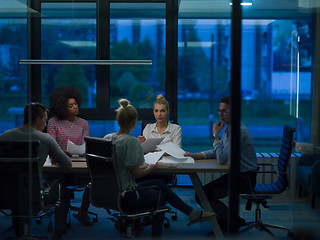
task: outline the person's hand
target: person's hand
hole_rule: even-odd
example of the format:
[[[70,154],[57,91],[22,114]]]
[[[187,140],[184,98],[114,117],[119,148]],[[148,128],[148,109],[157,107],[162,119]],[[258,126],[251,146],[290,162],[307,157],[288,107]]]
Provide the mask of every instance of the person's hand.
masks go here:
[[[188,156],[192,157],[193,154],[189,152],[185,152],[184,156]]]
[[[140,143],[141,144],[146,141],[146,138],[143,136],[138,136],[138,139]]]
[[[145,163],[139,167],[142,169],[146,169],[147,168],[149,164]]]
[[[187,156],[194,158],[195,160],[199,159],[203,159],[204,157],[202,153],[195,153],[193,154],[189,152],[187,152],[183,155],[185,156],[189,157]]]
[[[72,157],[72,154],[70,152],[66,151],[64,151],[68,157]]]
[[[213,135],[218,135],[223,128],[225,124],[225,122],[220,122],[222,121],[215,123],[213,126]]]
[[[156,164],[148,164],[147,168],[146,168],[149,173],[156,169],[158,165],[158,163],[154,163]]]

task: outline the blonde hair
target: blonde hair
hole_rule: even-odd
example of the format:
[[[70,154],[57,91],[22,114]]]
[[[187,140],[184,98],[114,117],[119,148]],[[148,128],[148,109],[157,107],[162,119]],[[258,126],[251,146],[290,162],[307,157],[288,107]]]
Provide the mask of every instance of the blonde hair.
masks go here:
[[[117,115],[116,119],[120,127],[123,127],[126,128],[131,126],[133,120],[137,120],[138,118],[137,110],[131,105],[130,104],[129,100],[125,99],[120,99],[119,101],[120,107],[116,110],[117,114]]]
[[[169,104],[167,100],[166,100],[162,94],[158,94],[156,99],[154,103],[154,105],[157,104],[161,104],[166,106],[167,110],[169,110]]]

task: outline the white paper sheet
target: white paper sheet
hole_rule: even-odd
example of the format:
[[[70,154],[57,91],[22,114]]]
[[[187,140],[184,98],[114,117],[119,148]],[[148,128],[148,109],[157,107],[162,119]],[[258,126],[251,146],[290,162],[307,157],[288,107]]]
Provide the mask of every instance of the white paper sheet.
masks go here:
[[[84,143],[81,145],[77,145],[73,143],[73,142],[68,139],[67,146],[67,150],[70,154],[75,155],[80,155],[85,153],[85,143]]]
[[[51,158],[48,156],[47,156],[46,160],[43,166],[51,166],[52,164]]]
[[[146,139],[146,141],[142,143],[142,146],[144,153],[149,153],[147,152],[154,151],[156,149],[157,145],[161,143],[164,138],[149,138],[151,139]]]
[[[149,152],[148,154],[144,155],[145,161],[148,164],[154,164],[162,157],[164,153],[163,151],[158,151],[160,152]]]
[[[171,142],[169,142],[159,145],[157,145],[158,148],[170,155],[178,159],[187,159],[187,157],[185,155],[184,157],[185,151],[182,149],[177,145]]]
[[[163,156],[161,160],[159,161],[162,163],[195,163],[194,159],[192,157],[188,157],[184,159],[179,159],[172,156]]]

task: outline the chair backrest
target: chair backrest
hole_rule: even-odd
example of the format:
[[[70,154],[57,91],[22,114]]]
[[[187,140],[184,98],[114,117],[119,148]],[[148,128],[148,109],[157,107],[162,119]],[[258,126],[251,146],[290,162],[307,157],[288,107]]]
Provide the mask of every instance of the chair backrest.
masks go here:
[[[91,191],[90,189],[91,202],[94,206],[99,207],[106,208],[114,210],[119,211],[119,204],[120,190],[119,181],[114,159],[115,159],[115,148],[111,141],[99,138],[85,137],[86,147],[86,151],[85,155],[87,162],[89,172],[91,181]]]
[[[38,151],[39,145],[39,141],[2,141],[0,143],[0,186],[1,192],[0,205],[0,209],[14,209],[21,214],[27,214],[38,211],[43,208],[44,204],[43,200],[41,196],[41,191],[43,190],[42,179],[42,170],[39,161]]]
[[[294,142],[294,136],[295,128],[291,126],[287,125],[285,125],[283,131],[283,135],[282,140],[279,157],[278,160],[278,170],[279,174],[278,183],[282,185],[286,188],[288,184],[287,171],[288,165],[291,158],[292,151]]]
[[[287,189],[288,183],[287,170],[289,162],[291,158],[292,151],[294,142],[294,135],[295,129],[294,127],[289,125],[285,125],[283,129],[283,134],[281,146],[277,165],[278,171],[278,178],[276,182],[271,184],[257,184],[255,188],[255,192],[262,193],[280,193]],[[267,187],[267,185],[272,185],[272,187]]]

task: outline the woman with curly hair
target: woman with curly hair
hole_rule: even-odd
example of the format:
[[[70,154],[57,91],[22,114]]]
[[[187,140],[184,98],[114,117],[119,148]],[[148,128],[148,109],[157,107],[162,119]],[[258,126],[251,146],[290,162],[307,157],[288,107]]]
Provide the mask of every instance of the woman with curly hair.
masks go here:
[[[63,151],[69,156],[72,156],[67,150],[67,144],[68,140],[72,141],[75,145],[82,145],[84,142],[84,137],[89,135],[89,127],[87,121],[77,116],[79,113],[79,108],[81,105],[81,95],[79,90],[73,87],[69,86],[62,86],[57,89],[51,94],[50,99],[50,107],[54,114],[54,117],[50,118],[47,129],[48,133],[55,139]],[[90,197],[88,188],[86,188],[83,195],[83,200],[78,214],[73,214],[74,217],[80,221],[83,225],[92,227],[93,223],[88,215],[87,209],[89,208],[90,204]]]
[[[69,156],[72,156],[67,150],[67,144],[68,140],[72,141],[75,145],[82,145],[84,142],[84,137],[89,135],[89,127],[87,121],[77,116],[79,113],[79,108],[81,105],[81,95],[79,90],[73,87],[69,86],[62,86],[57,89],[51,94],[50,99],[50,107],[53,113],[54,113],[54,117],[50,118],[47,129],[48,133],[55,139],[63,151]]]

